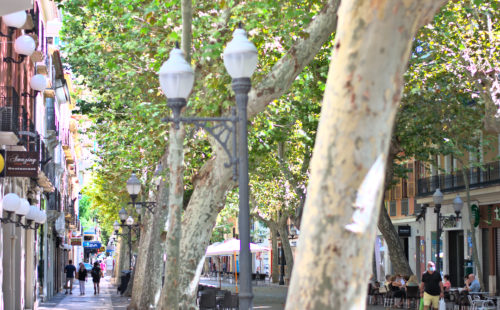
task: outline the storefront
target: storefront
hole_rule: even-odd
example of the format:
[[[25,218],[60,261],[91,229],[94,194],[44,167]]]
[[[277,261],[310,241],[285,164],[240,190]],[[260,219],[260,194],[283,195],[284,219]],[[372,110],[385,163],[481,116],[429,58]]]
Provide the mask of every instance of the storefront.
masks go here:
[[[498,287],[500,287],[500,280],[497,276],[500,271],[500,204],[489,205],[479,206],[479,214],[476,216],[474,224],[479,226],[481,233],[482,245],[480,250],[482,253],[482,268],[484,277],[485,291],[496,292]],[[473,211],[473,217],[475,214]]]

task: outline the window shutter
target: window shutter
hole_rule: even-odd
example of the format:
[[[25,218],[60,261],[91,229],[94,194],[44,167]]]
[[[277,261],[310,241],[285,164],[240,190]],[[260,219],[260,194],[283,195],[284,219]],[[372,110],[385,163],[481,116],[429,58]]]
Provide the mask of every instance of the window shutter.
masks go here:
[[[416,189],[415,183],[416,185],[415,178],[416,174],[415,173],[415,167],[414,162],[411,162],[407,164],[407,168],[411,170],[411,171],[408,172],[407,187],[408,198],[413,198],[415,197]]]
[[[394,189],[395,191],[395,199],[398,200],[402,199],[402,181],[401,178],[399,182]]]

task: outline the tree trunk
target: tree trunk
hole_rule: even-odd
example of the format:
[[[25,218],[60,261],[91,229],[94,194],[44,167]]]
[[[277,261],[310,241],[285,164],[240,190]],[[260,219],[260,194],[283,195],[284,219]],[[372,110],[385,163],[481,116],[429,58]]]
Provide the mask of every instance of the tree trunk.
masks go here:
[[[279,233],[281,238],[283,249],[285,257],[286,266],[285,273],[284,278],[285,276],[285,282],[288,283],[291,278],[294,263],[293,260],[293,256],[289,240],[288,235],[287,221],[286,220],[288,217],[283,216],[284,220],[280,219],[280,221],[278,227]]]
[[[384,200],[382,200],[380,214],[378,220],[378,228],[382,234],[389,250],[389,255],[395,274],[412,275],[413,273],[407,259],[402,246],[401,241],[397,232],[388,214],[387,210],[384,205]]]
[[[378,228],[385,240],[389,251],[389,256],[394,269],[394,273],[406,275],[412,275],[413,273],[409,264],[408,260],[405,255],[403,245],[401,244],[399,236],[390,218],[384,204],[384,200],[382,198],[380,214],[378,220]],[[402,151],[397,140],[393,135],[389,149],[385,177],[384,192],[389,189],[391,183],[394,176],[394,171],[393,167],[395,156]]]
[[[272,257],[271,272],[271,277],[272,283],[278,283],[279,281],[279,270],[278,261],[279,257],[278,252],[277,231],[276,227],[270,226],[271,236],[272,254],[271,252]]]
[[[472,216],[471,204],[470,199],[470,190],[468,177],[466,168],[462,168],[462,173],[464,181],[466,191],[467,199],[467,205],[468,215],[470,223],[471,229],[471,234],[473,253],[473,260],[476,267],[478,279],[481,288],[485,288],[484,283],[482,270],[478,254],[478,249],[477,244],[476,233],[474,225],[474,219]]]
[[[177,308],[179,303],[179,291],[180,253],[180,245],[182,232],[181,227],[181,223],[183,203],[184,185],[183,180],[184,174],[183,159],[184,155],[183,150],[183,143],[185,135],[184,129],[182,125],[176,130],[172,124],[170,132],[170,141],[168,161],[170,186],[169,191],[169,205],[168,230],[166,247],[167,259],[165,273],[165,283],[162,289],[159,304],[159,309],[173,308]]]
[[[140,310],[145,309],[155,309],[159,298],[162,287],[163,265],[163,246],[166,236],[164,229],[168,213],[168,185],[165,178],[161,177],[159,188],[156,199],[157,203],[153,215],[146,211],[147,224],[147,229],[141,236],[142,245],[137,264],[131,303],[127,308]],[[166,155],[161,159],[162,167],[166,167]]]
[[[184,216],[180,249],[182,259],[180,272],[181,308],[186,309],[195,305],[196,298],[195,294],[201,271],[205,254],[217,216],[224,205],[226,192],[235,185],[231,180],[232,170],[224,167],[224,163],[228,162],[226,155],[217,143],[211,143],[216,155],[205,164],[195,178],[193,193]],[[249,120],[264,109],[268,104],[282,95],[290,86],[301,71],[314,57],[336,28],[336,13],[340,0],[329,0],[322,10],[313,20],[305,30],[309,35],[297,39],[293,47],[275,64],[273,68],[255,88],[249,93],[248,112]]]
[[[286,309],[365,309],[368,280],[371,272],[371,261],[376,233],[376,224],[383,192],[383,172],[378,175],[381,168],[385,168],[393,126],[403,86],[403,77],[410,51],[412,40],[420,24],[429,21],[444,1],[428,0],[401,1],[397,0],[375,1],[342,1],[339,11],[339,23],[325,93],[311,167],[311,175],[301,228],[301,232],[291,284],[288,293]],[[374,180],[366,180],[372,185],[368,191],[366,182],[361,193],[359,189],[372,166],[376,172]],[[361,203],[355,213],[353,207],[356,202]]]
[[[183,218],[183,232],[180,249],[182,259],[180,268],[181,309],[188,309],[192,307],[196,304],[196,294],[197,286],[203,265],[206,249],[209,243],[213,228],[215,225],[218,213],[222,210],[225,204],[225,199],[227,191],[235,185],[231,182],[232,170],[224,167],[224,160],[216,159],[210,159],[197,176],[194,182],[195,189],[192,195],[187,209]],[[219,147],[217,151],[218,156],[227,158]]]

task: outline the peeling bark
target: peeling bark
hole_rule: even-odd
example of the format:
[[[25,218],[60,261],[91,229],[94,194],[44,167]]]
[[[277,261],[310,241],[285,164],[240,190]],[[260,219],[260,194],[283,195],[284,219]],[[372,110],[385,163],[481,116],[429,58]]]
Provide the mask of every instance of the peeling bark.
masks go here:
[[[164,242],[165,238],[164,229],[168,213],[168,185],[165,178],[161,177],[159,188],[157,195],[157,204],[154,210],[154,215],[151,215],[147,210],[146,215],[147,220],[145,232],[141,236],[141,245],[136,269],[137,275],[134,280],[134,286],[132,294],[132,299],[128,309],[155,309],[158,302],[162,286]],[[162,167],[167,167],[166,154],[161,158]]]
[[[296,260],[288,293],[286,309],[366,309],[366,289],[371,272],[371,261],[376,233],[376,224],[383,192],[383,181],[376,187],[376,199],[372,205],[363,206],[369,219],[359,232],[355,233],[346,229],[346,225],[352,223],[353,208],[359,188],[369,170],[379,156],[386,162],[396,113],[399,105],[403,84],[403,76],[407,63],[413,38],[420,25],[431,20],[435,12],[446,1],[428,0],[401,1],[397,0],[375,1],[343,1],[339,10],[339,23],[325,93],[311,167],[311,175],[296,256]]]
[[[165,283],[162,289],[158,306],[160,309],[175,308],[179,303],[179,296],[178,292],[180,287],[179,274],[180,276],[180,245],[182,232],[181,223],[184,188],[184,184],[183,180],[184,174],[183,160],[184,156],[183,149],[183,144],[185,133],[182,124],[178,130],[172,124],[170,132],[170,144],[168,157],[170,186],[169,191],[169,203],[168,232],[166,245],[167,259],[165,271]]]
[[[398,234],[390,218],[384,203],[384,199],[382,199],[380,209],[380,214],[378,218],[378,223],[377,225],[385,240],[389,251],[389,255],[395,274],[412,275],[413,272],[405,255],[403,246],[402,245]],[[385,177],[384,192],[389,189],[392,180],[394,176],[394,172],[393,165],[395,156],[402,151],[394,135],[390,144]]]
[[[180,309],[187,309],[195,306],[195,294],[201,271],[206,248],[209,243],[211,232],[215,224],[217,215],[224,206],[226,192],[236,185],[231,179],[232,171],[223,166],[227,159],[224,152],[215,141],[210,141],[216,156],[208,161],[202,168],[195,179],[194,190],[184,216],[184,220],[182,224],[182,237],[180,243],[180,251],[182,259],[180,263],[180,282],[177,287],[180,291]],[[336,13],[340,0],[329,0],[323,9],[313,20],[305,31],[310,35],[298,39],[292,48],[276,63],[271,71],[266,76],[249,94],[248,113],[249,119],[265,109],[268,104],[282,95],[290,86],[301,71],[314,57],[336,28]]]

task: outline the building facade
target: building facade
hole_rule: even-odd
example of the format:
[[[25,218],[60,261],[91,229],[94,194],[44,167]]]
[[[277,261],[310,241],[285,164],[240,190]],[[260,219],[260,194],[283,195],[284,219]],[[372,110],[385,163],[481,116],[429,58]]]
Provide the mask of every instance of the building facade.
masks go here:
[[[70,97],[70,82],[63,69],[60,53],[56,44],[61,21],[61,12],[54,2],[46,0],[18,1],[22,7],[15,6],[16,11],[2,11],[0,22],[0,79],[0,147],[5,164],[0,180],[0,195],[2,218],[0,237],[2,251],[0,271],[0,309],[35,309],[40,300],[50,298],[63,288],[63,270],[68,259],[76,259],[80,250],[69,246],[69,238],[79,229],[78,214],[78,199],[79,185],[76,173],[77,156],[75,149],[76,122],[72,118],[71,111],[73,107]],[[45,214],[47,219],[40,225],[29,226],[25,216],[17,224],[6,221],[9,215],[3,208],[3,198],[10,193],[14,193]],[[22,164],[30,162],[31,166],[14,166],[13,157],[25,158]],[[24,23],[12,26],[13,20],[24,14]],[[25,40],[24,45],[18,42]]]

